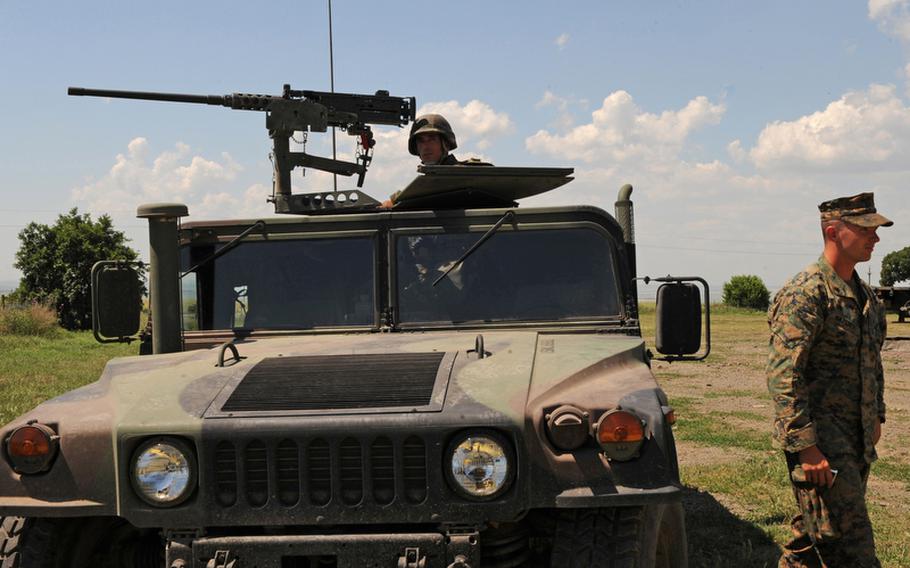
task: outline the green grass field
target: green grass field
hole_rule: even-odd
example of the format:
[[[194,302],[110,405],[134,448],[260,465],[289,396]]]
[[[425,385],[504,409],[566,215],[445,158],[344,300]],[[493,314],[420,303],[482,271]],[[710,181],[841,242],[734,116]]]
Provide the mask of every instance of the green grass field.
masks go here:
[[[796,510],[780,452],[770,447],[771,406],[765,388],[763,367],[766,354],[767,332],[763,313],[719,308],[712,310],[712,354],[705,362],[653,362],[654,371],[677,411],[678,421],[675,430],[684,485],[691,567],[747,567],[776,566],[780,544],[787,540],[789,519]],[[910,567],[910,416],[910,341],[889,343],[884,353],[887,387],[888,420],[879,449],[882,458],[873,466],[868,497],[881,560],[886,567]],[[90,333],[63,332],[53,339],[0,335],[0,421],[6,423],[43,400],[96,379],[109,357],[136,354],[136,346],[96,344]],[[645,339],[653,337],[653,308],[643,314]]]

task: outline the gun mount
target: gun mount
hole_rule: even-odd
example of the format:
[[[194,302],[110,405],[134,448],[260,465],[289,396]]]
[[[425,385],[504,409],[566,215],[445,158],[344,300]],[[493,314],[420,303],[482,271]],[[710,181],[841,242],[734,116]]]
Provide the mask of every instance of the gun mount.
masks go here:
[[[202,95],[95,89],[68,87],[68,95],[163,101],[224,106],[232,109],[266,112],[266,127],[273,142],[272,159],[274,168],[272,201],[277,213],[309,213],[312,200],[302,195],[292,196],[290,174],[295,167],[307,167],[345,176],[358,175],[357,186],[362,187],[375,143],[370,125],[391,125],[402,127],[415,119],[416,98],[395,97],[382,90],[370,95],[294,90],[285,84],[281,96],[239,93],[228,95]],[[290,140],[295,132],[326,132],[328,127],[338,127],[359,140],[356,160],[351,162],[327,158],[290,150]],[[347,192],[358,201],[371,199],[360,191]]]

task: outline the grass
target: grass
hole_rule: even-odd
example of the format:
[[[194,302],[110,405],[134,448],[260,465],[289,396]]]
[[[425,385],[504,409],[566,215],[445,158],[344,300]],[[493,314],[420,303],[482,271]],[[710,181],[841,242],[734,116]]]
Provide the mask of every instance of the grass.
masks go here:
[[[137,345],[113,344],[100,344],[95,341],[91,332],[70,332],[60,330],[52,337],[0,334],[0,417],[0,424],[5,424],[43,401],[98,379],[106,362],[113,357],[138,354]]]
[[[674,431],[680,450],[681,476],[686,489],[685,498],[691,566],[728,566],[747,567],[776,566],[780,546],[790,538],[789,522],[796,509],[781,452],[772,447],[770,437],[772,410],[764,382],[764,361],[767,351],[767,326],[764,312],[712,306],[712,351],[707,361],[692,363],[654,363],[654,372],[666,391],[679,418]],[[878,556],[885,567],[910,567],[910,466],[906,452],[881,457],[873,466],[867,498],[876,538]],[[900,365],[907,359],[892,352],[886,358],[886,400],[896,416],[906,407],[906,390],[910,384],[910,373]],[[892,447],[905,448],[910,441],[906,428],[889,420],[892,429],[886,432]],[[643,310],[643,332],[649,343],[654,334],[654,305]]]

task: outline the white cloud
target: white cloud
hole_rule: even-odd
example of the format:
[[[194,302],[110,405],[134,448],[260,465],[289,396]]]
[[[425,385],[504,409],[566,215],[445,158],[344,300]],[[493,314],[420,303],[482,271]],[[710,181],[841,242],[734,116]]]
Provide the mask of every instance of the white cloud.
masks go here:
[[[740,140],[737,139],[727,145],[727,152],[730,157],[734,162],[739,163],[744,162],[748,155],[746,151],[743,148]]]
[[[561,50],[565,48],[569,41],[570,37],[568,33],[563,33],[554,40],[554,44]]]
[[[455,131],[459,146],[463,146],[462,141],[482,140],[488,140],[511,132],[514,126],[508,114],[496,112],[487,103],[474,99],[462,106],[457,100],[427,103],[420,108],[417,114],[435,113],[443,115],[450,123]]]
[[[895,86],[873,85],[867,91],[848,93],[828,105],[825,109],[789,122],[779,121],[766,125],[749,155],[757,167],[767,169],[817,168],[827,170],[858,172],[886,169],[905,170],[910,166],[910,110],[897,95]]]
[[[910,42],[910,0],[869,0],[868,7],[869,18],[878,23],[883,32],[905,42]]]
[[[591,122],[573,128],[564,134],[554,134],[542,129],[526,140],[526,148],[533,153],[589,162],[624,162],[659,159],[665,160],[677,157],[688,135],[702,126],[719,123],[725,111],[724,104],[712,104],[706,97],[700,96],[691,100],[682,109],[654,114],[642,111],[635,103],[631,95],[625,91],[616,91],[605,98],[601,107],[592,113]]]
[[[181,202],[190,205],[192,214],[206,215],[229,197],[224,188],[229,187],[243,168],[224,152],[217,161],[193,154],[191,147],[178,142],[172,150],[165,151],[149,160],[150,151],[148,141],[139,136],[128,143],[126,153],[117,155],[109,171],[99,179],[73,189],[71,193],[72,199],[82,207],[92,211],[109,213],[115,215],[126,215],[134,213],[139,204],[151,202]]]

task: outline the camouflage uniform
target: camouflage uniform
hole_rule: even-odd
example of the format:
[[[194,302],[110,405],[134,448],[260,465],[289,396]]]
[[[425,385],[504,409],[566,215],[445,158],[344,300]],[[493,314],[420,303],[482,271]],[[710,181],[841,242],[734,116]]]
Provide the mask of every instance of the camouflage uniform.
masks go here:
[[[877,458],[873,440],[874,428],[885,418],[884,381],[880,352],[885,335],[884,309],[869,286],[853,272],[853,286],[842,279],[823,256],[785,284],[775,297],[768,314],[771,337],[767,371],[768,387],[775,405],[774,441],[785,451],[794,491],[801,513],[792,522],[794,538],[786,547],[779,566],[810,566],[849,567],[880,566],[876,557],[872,529],[865,503],[865,493],[870,464]],[[797,452],[813,445],[817,446],[838,474],[831,489],[805,483]]]

